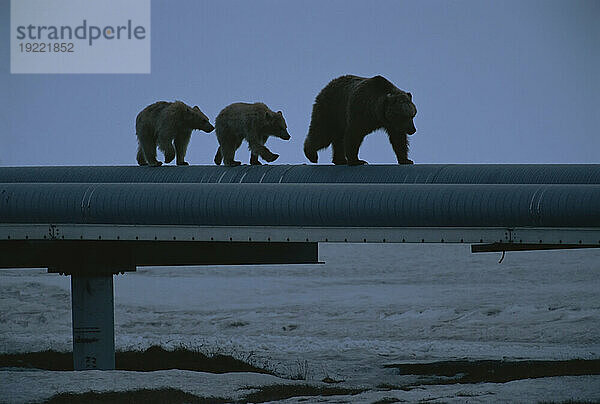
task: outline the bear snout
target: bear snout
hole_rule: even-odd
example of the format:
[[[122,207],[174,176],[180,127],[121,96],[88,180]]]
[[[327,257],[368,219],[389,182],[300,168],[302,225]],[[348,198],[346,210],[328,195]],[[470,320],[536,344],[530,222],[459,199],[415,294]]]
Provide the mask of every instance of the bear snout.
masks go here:
[[[212,132],[215,128],[214,126],[209,123],[208,123],[203,130],[204,131],[207,133],[208,133]]]
[[[288,132],[284,130],[280,134],[280,138],[284,140],[289,140],[291,137]]]

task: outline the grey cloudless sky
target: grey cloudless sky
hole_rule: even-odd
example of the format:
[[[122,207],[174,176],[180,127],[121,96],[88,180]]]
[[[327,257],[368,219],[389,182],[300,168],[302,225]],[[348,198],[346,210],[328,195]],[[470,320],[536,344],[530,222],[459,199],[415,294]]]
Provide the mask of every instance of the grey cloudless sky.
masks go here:
[[[221,109],[231,103],[260,101],[284,113],[292,139],[287,142],[272,137],[266,145],[281,156],[277,163],[308,163],[302,151],[315,96],[331,79],[344,74],[372,76],[380,73],[402,89],[411,92],[418,109],[409,157],[417,163],[600,163],[600,85],[600,2],[591,0],[427,1],[239,1],[153,0],[151,6],[151,74],[93,75],[10,75],[10,1],[2,0],[0,11],[0,61],[0,165],[136,165],[135,116],[143,107],[157,100],[180,100],[199,107],[213,120]],[[360,151],[360,157],[372,163],[396,163],[395,157],[384,133],[368,135]],[[187,159],[192,164],[211,164],[217,145],[215,135],[194,131]],[[330,149],[320,152],[320,164],[331,164]],[[249,156],[244,145],[235,156],[247,165]]]

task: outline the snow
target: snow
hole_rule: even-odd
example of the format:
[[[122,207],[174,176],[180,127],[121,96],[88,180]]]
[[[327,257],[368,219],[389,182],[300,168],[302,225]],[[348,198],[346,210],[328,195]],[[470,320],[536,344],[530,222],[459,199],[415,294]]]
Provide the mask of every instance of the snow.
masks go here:
[[[235,400],[255,391],[252,387],[280,384],[296,384],[301,382],[294,382],[267,375],[244,373],[214,374],[175,370],[142,373],[138,372],[109,371],[59,372],[37,371],[4,371],[0,391],[2,402],[12,403],[29,402],[39,402],[54,394],[63,393],[125,391],[137,389],[150,389],[171,387],[203,397],[217,397]],[[600,395],[597,387],[600,383],[600,376],[582,376],[520,380],[501,384],[495,383],[444,385],[428,386],[407,391],[399,390],[371,390],[357,395],[311,398],[311,402],[334,403],[346,402],[361,403],[369,403],[386,398],[393,398],[410,402],[422,401],[452,403],[462,403],[467,400],[472,403],[505,402],[532,402],[550,399],[557,402],[569,400],[597,400]],[[279,402],[291,403],[306,403],[306,398],[297,397]]]
[[[400,386],[406,378],[384,364],[461,359],[600,359],[600,250],[509,252],[501,265],[497,263],[500,254],[471,254],[467,245],[322,244],[320,250],[321,265],[147,268],[115,277],[115,326],[117,349],[141,349],[156,344],[169,348],[182,346],[208,353],[225,353],[269,367],[282,376],[305,374],[312,384],[326,377],[345,381],[342,386],[368,388],[367,392],[343,400],[371,402],[386,396],[408,401],[481,402],[554,400],[600,400],[600,376],[558,377],[500,383],[424,386],[408,391],[398,390],[385,391],[376,387],[382,383]],[[48,349],[71,350],[70,278],[35,270],[0,270],[0,352],[26,352]],[[13,369],[0,372],[0,395],[12,403],[47,398],[58,391],[121,390],[130,388],[171,386],[203,396],[239,397],[239,386],[290,382],[273,376],[242,374],[212,375],[198,372],[168,371],[146,373],[130,372],[86,372],[21,371]]]
[[[100,392],[114,391],[118,392],[139,389],[157,389],[171,387],[190,393],[205,397],[222,397],[236,399],[254,390],[246,388],[253,385],[289,384],[291,382],[272,376],[252,373],[213,374],[207,373],[176,370],[143,372],[110,371],[54,372],[44,371],[12,371],[4,372],[3,382],[0,388],[0,395],[8,402],[38,402],[48,398],[48,393],[55,394],[67,392],[72,393],[93,391]]]

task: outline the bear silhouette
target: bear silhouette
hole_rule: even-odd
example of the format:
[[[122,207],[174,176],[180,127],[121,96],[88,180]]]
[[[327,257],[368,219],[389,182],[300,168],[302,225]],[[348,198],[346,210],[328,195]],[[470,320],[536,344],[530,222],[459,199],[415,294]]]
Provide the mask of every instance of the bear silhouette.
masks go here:
[[[408,136],[416,132],[413,120],[417,112],[416,107],[413,103],[411,93],[400,90],[382,76],[367,78],[350,75],[346,75],[333,80],[317,95],[313,108],[309,131],[304,144],[304,153],[311,162],[318,163],[318,151],[332,145],[333,153],[333,164],[359,165],[367,163],[357,157],[359,148],[366,135],[380,128],[385,130],[397,158],[398,164],[413,164],[408,158]]]
[[[215,119],[215,131],[219,144],[214,160],[215,164],[220,165],[222,160],[226,166],[236,166],[242,163],[234,160],[235,153],[245,139],[251,152],[250,165],[260,165],[259,157],[268,162],[274,162],[280,155],[271,152],[265,145],[269,136],[274,136],[286,140],[290,139],[285,120],[281,111],[274,112],[263,103],[234,103],[224,108]]]
[[[160,166],[162,163],[156,159],[156,152],[157,146],[164,153],[165,163],[169,163],[176,157],[176,165],[189,165],[184,159],[193,129],[198,129],[208,133],[214,129],[206,116],[197,106],[191,107],[180,101],[171,102],[160,101],[145,107],[136,117],[136,133],[138,140],[137,161],[139,165]]]

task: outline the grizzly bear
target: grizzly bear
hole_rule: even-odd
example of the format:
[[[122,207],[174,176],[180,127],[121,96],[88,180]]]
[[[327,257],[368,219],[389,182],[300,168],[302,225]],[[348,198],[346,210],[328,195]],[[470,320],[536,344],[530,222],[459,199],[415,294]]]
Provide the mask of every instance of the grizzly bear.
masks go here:
[[[274,112],[263,103],[234,103],[224,108],[219,114],[215,120],[216,135],[220,146],[217,150],[214,160],[215,164],[220,165],[223,160],[226,166],[236,166],[242,163],[234,160],[235,153],[245,138],[251,153],[250,164],[260,166],[259,157],[268,162],[274,162],[280,155],[271,152],[265,145],[269,136],[274,136],[286,140],[290,139],[286,122],[281,111]]]
[[[180,101],[171,102],[159,101],[146,107],[137,115],[136,124],[136,133],[138,141],[137,161],[139,165],[160,166],[162,163],[156,159],[156,146],[164,153],[165,163],[169,163],[176,157],[176,165],[189,165],[184,159],[193,129],[198,129],[208,133],[214,129],[206,116],[197,106],[191,107]]]
[[[318,159],[317,151],[332,145],[333,153],[333,164],[361,165],[367,163],[358,158],[358,150],[365,136],[374,131],[383,128],[386,132],[397,158],[398,164],[413,164],[408,158],[408,136],[416,132],[413,120],[417,112],[411,93],[400,90],[382,76],[367,78],[350,75],[346,75],[333,80],[317,95],[313,108],[309,131],[304,144],[304,153],[311,162],[317,163]]]

